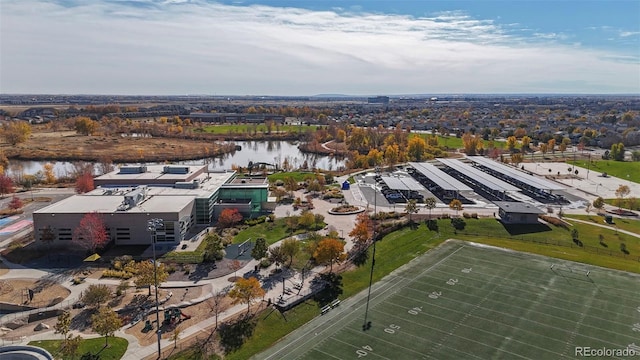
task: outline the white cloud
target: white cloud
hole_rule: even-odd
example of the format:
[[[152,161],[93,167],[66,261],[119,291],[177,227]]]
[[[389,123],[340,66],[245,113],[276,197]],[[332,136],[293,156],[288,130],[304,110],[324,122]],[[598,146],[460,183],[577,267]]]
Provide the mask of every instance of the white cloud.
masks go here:
[[[561,34],[542,34],[533,41],[514,35],[490,20],[474,19],[461,12],[441,13],[431,17],[417,18],[406,16],[333,11],[319,11],[261,6],[231,6],[200,1],[148,0],[132,7],[131,2],[79,1],[74,5],[32,0],[5,0],[2,5],[0,31],[0,93],[66,93],[181,94],[185,93],[310,95],[319,93],[380,94],[421,93],[562,92],[598,93],[609,92],[640,92],[638,61],[619,61],[625,56],[554,43]]]

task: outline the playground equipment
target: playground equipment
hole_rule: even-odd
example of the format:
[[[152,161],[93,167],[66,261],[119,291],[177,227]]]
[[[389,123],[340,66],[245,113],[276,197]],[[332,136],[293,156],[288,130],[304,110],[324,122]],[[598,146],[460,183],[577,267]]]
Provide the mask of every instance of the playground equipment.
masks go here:
[[[153,330],[153,327],[150,320],[147,320],[146,319],[144,328],[141,331],[145,333],[150,331]]]
[[[184,313],[178,308],[172,308],[170,309],[166,309],[164,312],[164,324],[173,324],[180,321],[189,319],[192,317]]]

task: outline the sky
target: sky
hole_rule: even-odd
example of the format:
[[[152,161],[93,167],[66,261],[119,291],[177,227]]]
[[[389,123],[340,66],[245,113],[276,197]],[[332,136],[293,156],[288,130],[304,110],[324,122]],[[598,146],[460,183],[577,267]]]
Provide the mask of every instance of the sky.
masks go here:
[[[287,1],[135,0],[0,0],[0,93],[13,94],[208,95],[247,95],[310,96],[320,94],[377,95],[428,94],[640,94],[640,0],[503,0],[475,0],[459,1],[437,0],[291,0]]]

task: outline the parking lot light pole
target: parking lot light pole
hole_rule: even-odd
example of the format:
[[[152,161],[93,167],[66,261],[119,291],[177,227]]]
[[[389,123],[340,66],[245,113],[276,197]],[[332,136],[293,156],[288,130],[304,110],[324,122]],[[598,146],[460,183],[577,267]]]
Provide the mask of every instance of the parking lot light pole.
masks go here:
[[[157,338],[158,358],[161,358],[161,334],[159,312],[158,288],[157,269],[156,246],[156,241],[157,233],[158,229],[164,227],[163,219],[156,218],[148,220],[147,226],[148,225],[147,229],[151,234],[151,241],[153,258],[154,272],[155,299],[155,307],[157,327]]]

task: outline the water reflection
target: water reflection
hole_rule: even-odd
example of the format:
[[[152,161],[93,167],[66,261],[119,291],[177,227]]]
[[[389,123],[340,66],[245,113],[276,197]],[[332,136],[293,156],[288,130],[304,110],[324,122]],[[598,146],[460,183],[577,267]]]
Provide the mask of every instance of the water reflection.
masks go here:
[[[241,141],[235,143],[240,146],[241,150],[236,151],[216,157],[180,162],[186,164],[194,164],[207,163],[218,169],[230,169],[234,166],[246,167],[250,161],[282,165],[285,161],[295,168],[299,168],[306,164],[309,169],[337,170],[344,166],[344,159],[314,154],[307,154],[300,152],[296,141]],[[56,177],[65,177],[73,172],[74,165],[70,162],[25,161],[11,160],[6,173],[10,176],[15,176],[21,174],[27,174],[32,175],[43,171],[43,166],[47,163],[53,163]]]

